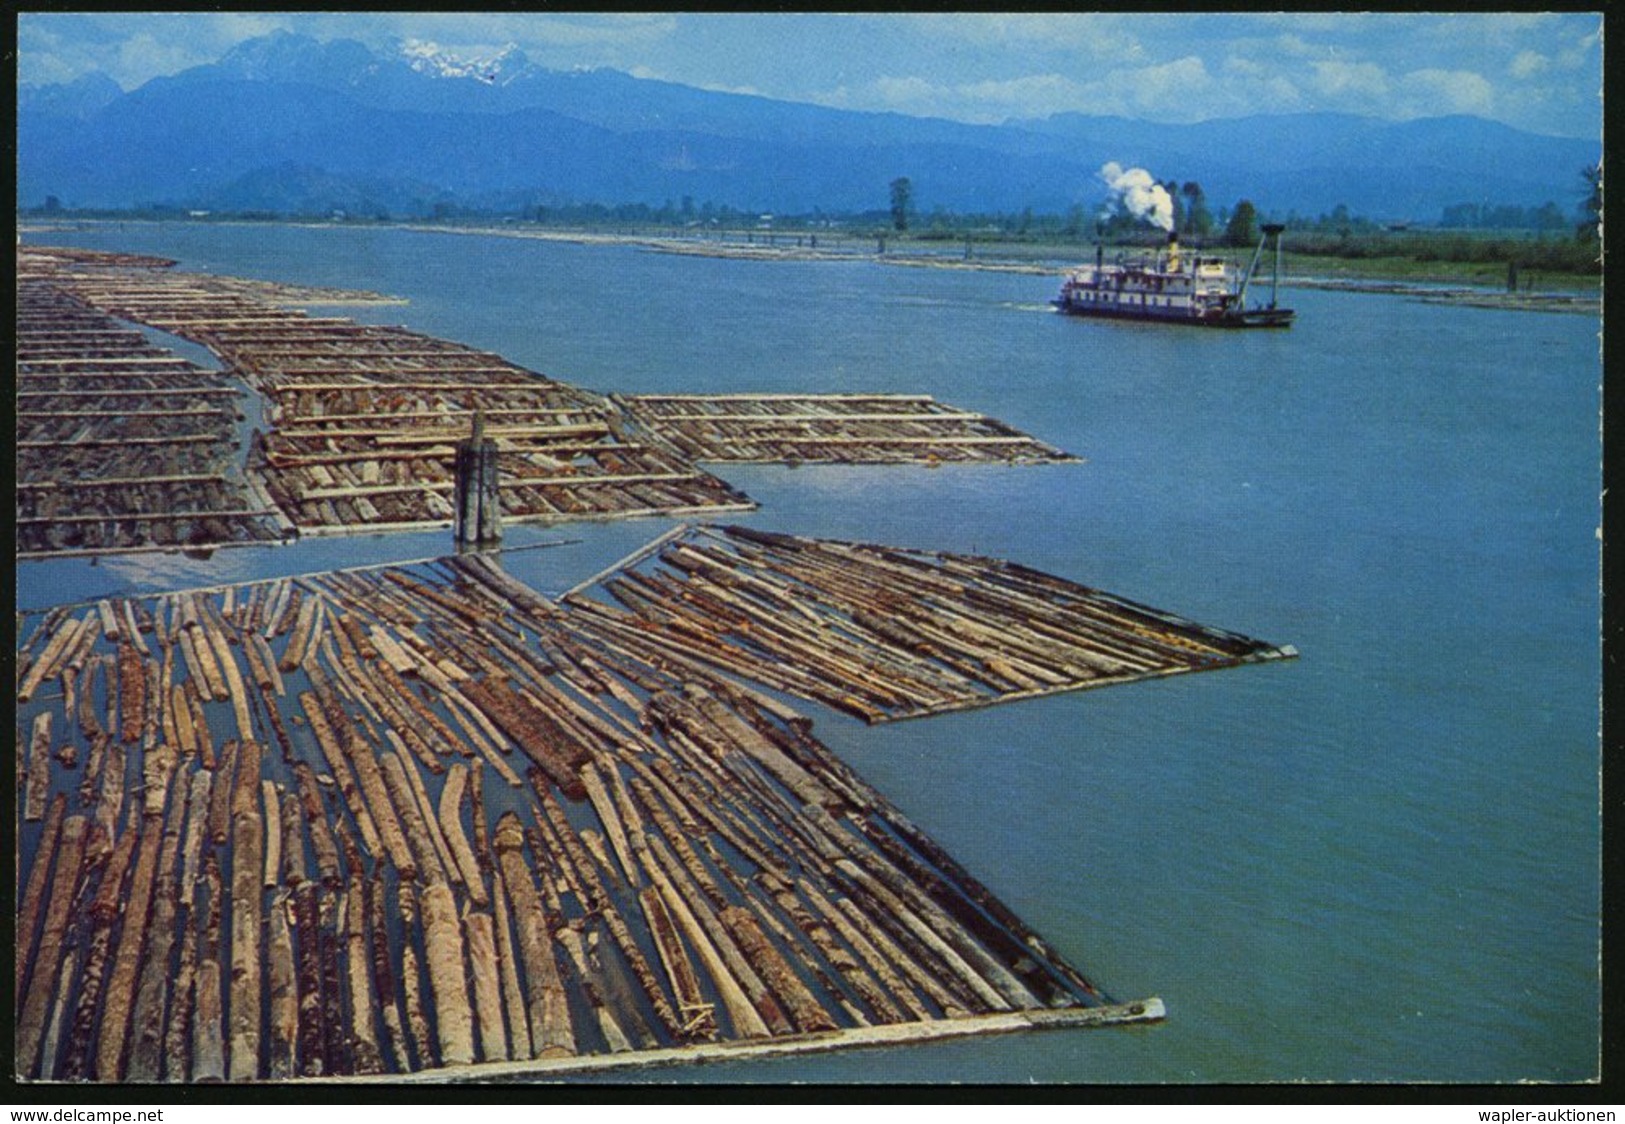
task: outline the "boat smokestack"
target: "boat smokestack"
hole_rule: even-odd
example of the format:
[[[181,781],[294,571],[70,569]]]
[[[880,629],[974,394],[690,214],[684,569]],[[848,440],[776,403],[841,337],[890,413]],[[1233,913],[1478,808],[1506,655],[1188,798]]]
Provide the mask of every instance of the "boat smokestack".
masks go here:
[[[1168,272],[1178,272],[1180,268],[1180,246],[1177,231],[1170,230],[1167,241],[1167,262],[1166,267]]]

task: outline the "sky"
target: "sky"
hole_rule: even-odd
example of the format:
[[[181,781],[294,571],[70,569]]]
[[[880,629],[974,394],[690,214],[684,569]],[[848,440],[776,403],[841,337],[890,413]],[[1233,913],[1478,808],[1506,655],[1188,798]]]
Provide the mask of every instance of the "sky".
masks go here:
[[[684,84],[857,110],[889,111],[985,124],[1071,111],[1176,123],[1263,113],[1335,111],[1395,119],[1470,113],[1539,133],[1596,138],[1601,133],[1602,33],[1598,13],[1049,13],[1045,14],[645,13],[228,12],[116,13],[32,12],[18,17],[18,81],[33,84],[64,82],[98,69],[129,90],[153,78],[214,60],[242,40],[284,29],[322,39],[355,38],[376,49],[412,40],[472,54],[517,45],[533,62],[556,69],[605,67]]]

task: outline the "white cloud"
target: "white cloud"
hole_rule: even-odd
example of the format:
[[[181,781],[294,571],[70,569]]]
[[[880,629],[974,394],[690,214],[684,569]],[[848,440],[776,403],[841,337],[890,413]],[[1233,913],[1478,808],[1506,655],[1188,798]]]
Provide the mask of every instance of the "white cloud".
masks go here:
[[[1530,50],[1525,50],[1518,53],[1512,61],[1509,68],[1511,74],[1516,78],[1525,79],[1548,69],[1551,65],[1551,60],[1541,53]]]
[[[1046,14],[953,13],[949,14],[922,14],[899,17],[907,26],[938,36],[963,40],[981,47],[1015,48],[1024,50],[1081,51],[1102,58],[1135,61],[1146,57],[1146,49],[1121,16],[1099,13],[1056,13]]]
[[[1470,71],[1427,68],[1406,74],[1401,82],[1402,100],[1399,107],[1401,116],[1428,116],[1440,114],[1467,114],[1490,115],[1495,107],[1494,88],[1482,75]]]
[[[1388,95],[1390,88],[1387,72],[1377,64],[1366,62],[1346,62],[1339,60],[1322,60],[1311,64],[1311,84],[1316,93],[1329,98],[1350,96],[1369,99],[1382,99]]]

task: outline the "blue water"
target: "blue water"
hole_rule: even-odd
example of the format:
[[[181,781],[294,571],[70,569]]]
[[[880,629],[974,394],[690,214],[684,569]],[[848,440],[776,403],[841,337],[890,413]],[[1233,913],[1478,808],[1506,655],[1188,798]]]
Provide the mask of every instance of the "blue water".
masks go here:
[[[922,393],[992,414],[1088,460],[1048,468],[728,468],[722,474],[763,504],[753,524],[803,533],[999,555],[1302,651],[1299,661],[1162,680],[872,729],[815,708],[819,734],[1082,969],[1118,998],[1164,997],[1167,1023],[1131,1030],[1063,1032],[658,1073],[650,1079],[686,1081],[1572,1081],[1598,1071],[1599,325],[1586,317],[1421,305],[1393,296],[1287,291],[1300,316],[1291,332],[1219,333],[1065,319],[1046,311],[1053,278],[832,263],[770,263],[661,256],[628,248],[394,231],[131,224],[31,240],[172,255],[190,269],[389,291],[411,304],[343,312],[457,339],[589,388],[630,391],[856,390]],[[168,588],[443,552],[450,533],[314,541],[287,549],[222,551],[206,562],[159,556],[19,567],[21,605],[122,589]],[[575,541],[514,556],[509,568],[542,589],[561,590],[668,526],[656,520],[511,530],[511,542]]]

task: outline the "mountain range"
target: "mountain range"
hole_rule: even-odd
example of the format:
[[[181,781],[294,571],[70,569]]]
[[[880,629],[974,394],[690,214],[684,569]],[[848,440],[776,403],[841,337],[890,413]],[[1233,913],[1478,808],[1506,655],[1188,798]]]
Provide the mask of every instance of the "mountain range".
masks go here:
[[[1445,206],[1465,202],[1534,206],[1553,200],[1567,212],[1578,201],[1580,170],[1600,158],[1600,142],[1536,135],[1480,118],[1452,116],[1397,122],[1325,112],[1166,125],[1076,112],[986,126],[888,113],[859,112],[696,88],[603,69],[559,71],[535,65],[516,49],[463,58],[411,41],[386,50],[280,32],[241,43],[219,60],[124,91],[107,76],[92,74],[66,85],[18,86],[18,202],[33,207],[53,196],[66,207],[119,208],[153,205],[320,214],[333,209],[404,216],[428,213],[436,203],[509,210],[536,204],[708,201],[742,210],[793,213],[885,210],[891,180],[907,176],[919,211],[1004,212],[1099,207],[1106,194],[1097,172],[1108,161],[1145,167],[1161,180],[1200,181],[1212,207],[1250,198],[1264,213],[1318,215],[1340,205],[1375,218],[1432,221]]]

